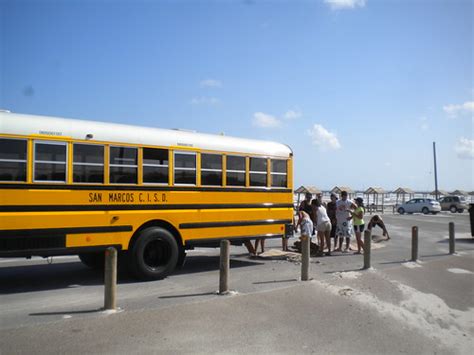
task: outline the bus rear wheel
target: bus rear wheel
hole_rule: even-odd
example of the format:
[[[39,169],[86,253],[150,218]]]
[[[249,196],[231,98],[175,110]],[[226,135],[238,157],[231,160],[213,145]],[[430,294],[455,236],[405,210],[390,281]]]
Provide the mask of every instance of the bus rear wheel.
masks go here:
[[[179,248],[175,239],[171,233],[165,229],[158,227],[149,227],[142,231],[129,251],[129,267],[134,276],[143,280],[151,280],[162,279],[171,273],[177,265],[179,253]]]
[[[82,263],[92,269],[98,270],[100,269],[104,269],[105,261],[105,256],[104,252],[95,252],[91,253],[87,253],[79,254],[78,256]]]

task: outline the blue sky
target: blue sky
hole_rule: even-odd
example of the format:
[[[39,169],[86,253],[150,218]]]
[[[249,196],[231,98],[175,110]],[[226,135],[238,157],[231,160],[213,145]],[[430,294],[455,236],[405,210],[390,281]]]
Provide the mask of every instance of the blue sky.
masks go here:
[[[432,142],[437,144],[439,188],[448,190],[459,189],[474,190],[474,153],[473,2],[466,0],[412,0],[216,1],[46,1],[0,0],[0,107],[16,112],[126,123],[167,128],[184,128],[249,138],[274,140],[291,145],[295,155],[295,185],[308,184],[323,188],[344,185],[359,189],[380,185],[389,190],[403,185],[419,190],[434,190]]]

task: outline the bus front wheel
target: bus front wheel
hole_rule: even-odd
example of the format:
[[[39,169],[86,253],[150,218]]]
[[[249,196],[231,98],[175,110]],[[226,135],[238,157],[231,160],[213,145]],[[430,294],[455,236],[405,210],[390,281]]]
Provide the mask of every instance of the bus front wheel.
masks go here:
[[[177,264],[179,255],[179,249],[176,241],[172,234],[165,229],[158,227],[149,227],[142,231],[129,252],[129,264],[131,272],[138,278],[144,280],[151,280],[162,279],[171,273],[175,268]]]

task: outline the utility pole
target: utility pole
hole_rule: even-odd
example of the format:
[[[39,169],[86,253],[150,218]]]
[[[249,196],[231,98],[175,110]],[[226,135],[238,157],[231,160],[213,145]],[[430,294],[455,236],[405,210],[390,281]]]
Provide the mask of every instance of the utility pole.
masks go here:
[[[433,143],[433,147],[434,165],[434,169],[435,187],[435,199],[438,200],[438,188],[437,173],[437,169],[436,152],[436,146],[434,141]]]

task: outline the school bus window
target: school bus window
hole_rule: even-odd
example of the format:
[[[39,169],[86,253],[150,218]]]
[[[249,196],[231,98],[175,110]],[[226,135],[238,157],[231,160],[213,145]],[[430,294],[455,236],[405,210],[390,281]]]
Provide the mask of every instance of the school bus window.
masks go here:
[[[164,149],[143,148],[143,183],[151,183],[168,184],[168,178],[169,154],[168,150]]]
[[[226,175],[226,186],[245,186],[246,182],[245,178],[246,172],[245,161],[245,157],[237,156],[227,156]]]
[[[0,181],[26,181],[27,152],[27,140],[7,139],[0,139]]]
[[[287,187],[287,161],[285,160],[276,160],[272,159],[271,162],[271,186],[274,187]]]
[[[73,182],[80,183],[104,183],[104,147],[99,145],[81,144],[73,144]]]
[[[214,154],[201,154],[201,185],[208,186],[222,186],[222,156]]]
[[[196,185],[196,153],[180,152],[175,152],[174,157],[174,180],[175,184]]]
[[[267,159],[261,158],[250,158],[250,186],[267,186]]]
[[[67,144],[64,142],[35,142],[34,147],[34,181],[55,182],[66,182],[67,160]]]
[[[138,169],[137,161],[138,153],[137,148],[121,147],[110,147],[110,183],[131,184],[137,184],[137,167]]]

